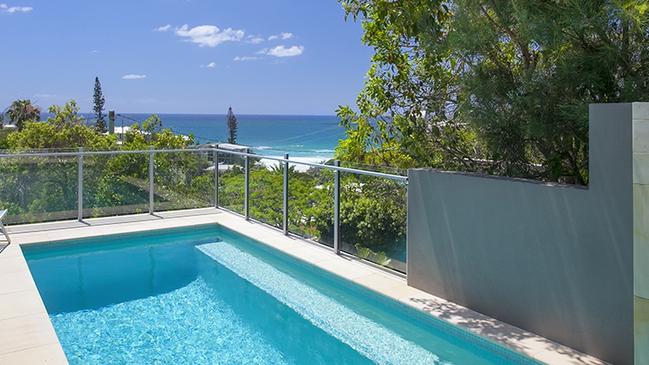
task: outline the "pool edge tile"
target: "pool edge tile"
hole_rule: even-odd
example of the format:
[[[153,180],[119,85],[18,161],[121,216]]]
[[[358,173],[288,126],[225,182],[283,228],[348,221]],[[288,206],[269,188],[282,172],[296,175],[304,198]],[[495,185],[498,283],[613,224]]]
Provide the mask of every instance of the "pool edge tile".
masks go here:
[[[0,356],[14,352],[27,350],[33,348],[46,345],[60,345],[57,337],[47,313],[36,313],[27,315],[0,320],[0,337],[4,339],[0,343]]]
[[[61,347],[58,343],[56,344],[52,344],[39,346],[23,350],[2,354],[0,354],[0,364],[14,364],[29,365],[46,364],[50,365],[69,364]]]
[[[408,306],[428,314],[445,322],[531,358],[549,364],[582,364],[593,365],[606,363],[598,359],[494,319],[408,286],[403,278],[372,266],[364,264],[357,260],[335,255],[332,250],[292,236],[286,236],[281,232],[259,223],[248,221],[236,215],[211,208],[205,215],[179,216],[133,222],[126,221],[121,223],[109,223],[84,227],[63,228],[59,230],[40,232],[21,232],[11,236],[16,243],[27,244],[99,236],[110,234],[128,233],[213,223],[221,225],[300,260],[309,263]],[[492,328],[501,328],[505,326],[518,334],[525,333],[524,339],[513,340],[489,333],[483,327],[479,330],[465,324],[477,319],[485,320]],[[456,309],[461,308],[464,316],[448,319],[448,315],[430,308],[430,303],[425,300],[430,300],[452,306]]]
[[[24,290],[22,291],[13,292],[2,294],[0,294],[0,321],[13,318],[36,314],[47,314],[44,307],[38,292],[31,290]]]

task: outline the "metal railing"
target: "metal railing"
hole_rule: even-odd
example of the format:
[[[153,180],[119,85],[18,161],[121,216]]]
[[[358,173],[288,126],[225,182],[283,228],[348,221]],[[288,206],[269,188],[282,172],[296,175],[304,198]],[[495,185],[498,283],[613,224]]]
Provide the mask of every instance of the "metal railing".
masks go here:
[[[282,229],[285,234],[289,234],[288,220],[289,180],[288,168],[289,164],[303,165],[308,167],[332,170],[334,173],[334,221],[333,249],[338,255],[341,251],[340,242],[340,201],[341,185],[340,173],[343,172],[360,175],[378,177],[405,183],[407,184],[407,176],[388,174],[379,172],[342,167],[340,165],[340,161],[336,160],[333,165],[324,164],[293,160],[290,160],[289,155],[285,154],[284,158],[280,158],[269,156],[262,156],[248,152],[238,152],[216,148],[212,150],[217,153],[221,153],[244,157],[244,216],[246,220],[250,220],[250,211],[249,213],[250,199],[249,185],[250,177],[250,169],[249,158],[257,158],[275,161],[283,165],[283,210]],[[218,183],[218,159],[216,159],[215,167]],[[218,187],[215,201],[218,202]]]
[[[155,178],[156,170],[155,159],[157,154],[178,152],[187,153],[195,153],[200,152],[207,153],[211,156],[214,182],[213,200],[215,208],[222,208],[220,198],[220,179],[219,160],[224,156],[237,156],[243,159],[244,189],[243,198],[243,215],[246,220],[250,220],[250,183],[251,159],[255,159],[275,161],[282,169],[282,212],[281,229],[286,236],[290,233],[289,226],[289,190],[290,182],[289,165],[302,165],[311,168],[329,170],[333,172],[333,250],[337,253],[341,252],[340,232],[341,222],[341,173],[347,173],[362,176],[368,176],[391,180],[407,185],[407,177],[373,171],[342,167],[339,161],[334,161],[334,165],[294,160],[290,159],[288,153],[282,157],[264,156],[251,153],[249,149],[244,152],[223,149],[215,148],[167,149],[129,150],[91,151],[80,148],[76,151],[52,152],[34,152],[0,153],[0,159],[6,159],[36,157],[68,157],[77,159],[77,219],[82,222],[84,218],[84,158],[91,156],[117,155],[132,154],[148,155],[148,214],[155,214]]]

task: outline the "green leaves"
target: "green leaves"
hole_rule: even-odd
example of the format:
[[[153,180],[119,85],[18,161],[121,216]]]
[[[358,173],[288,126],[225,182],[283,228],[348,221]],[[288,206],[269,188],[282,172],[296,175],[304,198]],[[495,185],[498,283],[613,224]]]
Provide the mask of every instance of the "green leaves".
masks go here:
[[[99,133],[105,133],[107,130],[103,112],[104,111],[105,99],[102,92],[101,84],[97,76],[95,82],[93,96],[93,110],[95,114],[96,118],[96,122],[95,127]]]
[[[79,109],[77,105],[73,100],[62,106],[51,106],[48,111],[52,114],[45,122],[29,121],[25,124],[21,131],[7,135],[8,148],[16,150],[37,149],[71,149],[79,147],[84,147],[88,149],[109,149],[117,144],[114,136],[106,136],[99,134],[96,130],[85,125],[84,120],[78,113]]]
[[[9,119],[18,129],[18,130],[22,130],[25,124],[30,121],[40,121],[40,109],[38,106],[34,106],[29,99],[21,99],[13,102],[7,110],[6,113]]]
[[[45,122],[27,121],[21,131],[10,133],[6,136],[6,147],[14,151],[39,149],[68,150],[82,147],[87,150],[111,150],[119,148],[129,150],[146,150],[151,146],[157,149],[183,149],[193,144],[193,138],[174,134],[171,130],[162,128],[162,121],[155,114],[145,121],[142,128],[135,126],[130,130],[123,145],[118,145],[116,136],[102,134],[96,128],[86,125],[84,119],[78,114],[79,108],[73,100],[62,106],[51,106],[48,111],[52,114]],[[31,161],[22,158],[5,160],[1,170],[7,172],[3,177],[6,181],[0,188],[1,203],[11,207],[11,215],[23,214],[23,219],[37,221],[51,219],[62,211],[72,211],[76,203],[77,157],[35,158]],[[85,156],[84,161],[84,205],[97,215],[135,213],[147,209],[148,197],[148,154],[121,154],[117,155]],[[205,169],[210,165],[205,156],[198,153],[158,153],[155,158],[157,191],[156,196],[167,209],[203,206],[209,205],[209,199],[213,194],[213,173]]]
[[[452,2],[425,0],[398,1],[386,0],[349,0],[342,3],[348,14],[362,21],[364,31],[363,42],[375,49],[364,90],[358,96],[356,113],[350,108],[340,108],[338,112],[348,132],[348,138],[339,145],[337,158],[359,163],[379,162],[401,167],[423,166],[474,171],[547,180],[587,183],[587,107],[589,103],[638,101],[649,99],[649,6],[643,0],[510,1],[457,0]],[[389,151],[408,156],[390,161],[380,156]]]

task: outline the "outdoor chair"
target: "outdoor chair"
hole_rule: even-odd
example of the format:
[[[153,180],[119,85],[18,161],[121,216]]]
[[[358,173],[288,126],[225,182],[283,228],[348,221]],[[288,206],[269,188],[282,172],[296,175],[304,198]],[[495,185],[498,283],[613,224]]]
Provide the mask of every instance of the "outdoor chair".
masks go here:
[[[6,238],[7,244],[3,245],[0,245],[0,253],[7,246],[11,243],[11,241],[7,230],[2,221],[6,214],[7,214],[7,210],[6,209],[4,210],[0,210],[0,233],[4,234]]]

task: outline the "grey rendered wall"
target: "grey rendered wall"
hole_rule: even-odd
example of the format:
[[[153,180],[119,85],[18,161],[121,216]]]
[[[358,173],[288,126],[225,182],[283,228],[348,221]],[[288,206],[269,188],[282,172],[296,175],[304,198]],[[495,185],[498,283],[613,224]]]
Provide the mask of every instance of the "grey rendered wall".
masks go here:
[[[616,364],[632,364],[634,355],[633,182],[632,150],[634,109],[647,104],[607,104],[590,106],[590,183],[588,188],[561,186],[526,181],[417,169],[409,171],[408,208],[408,284],[413,286]]]

